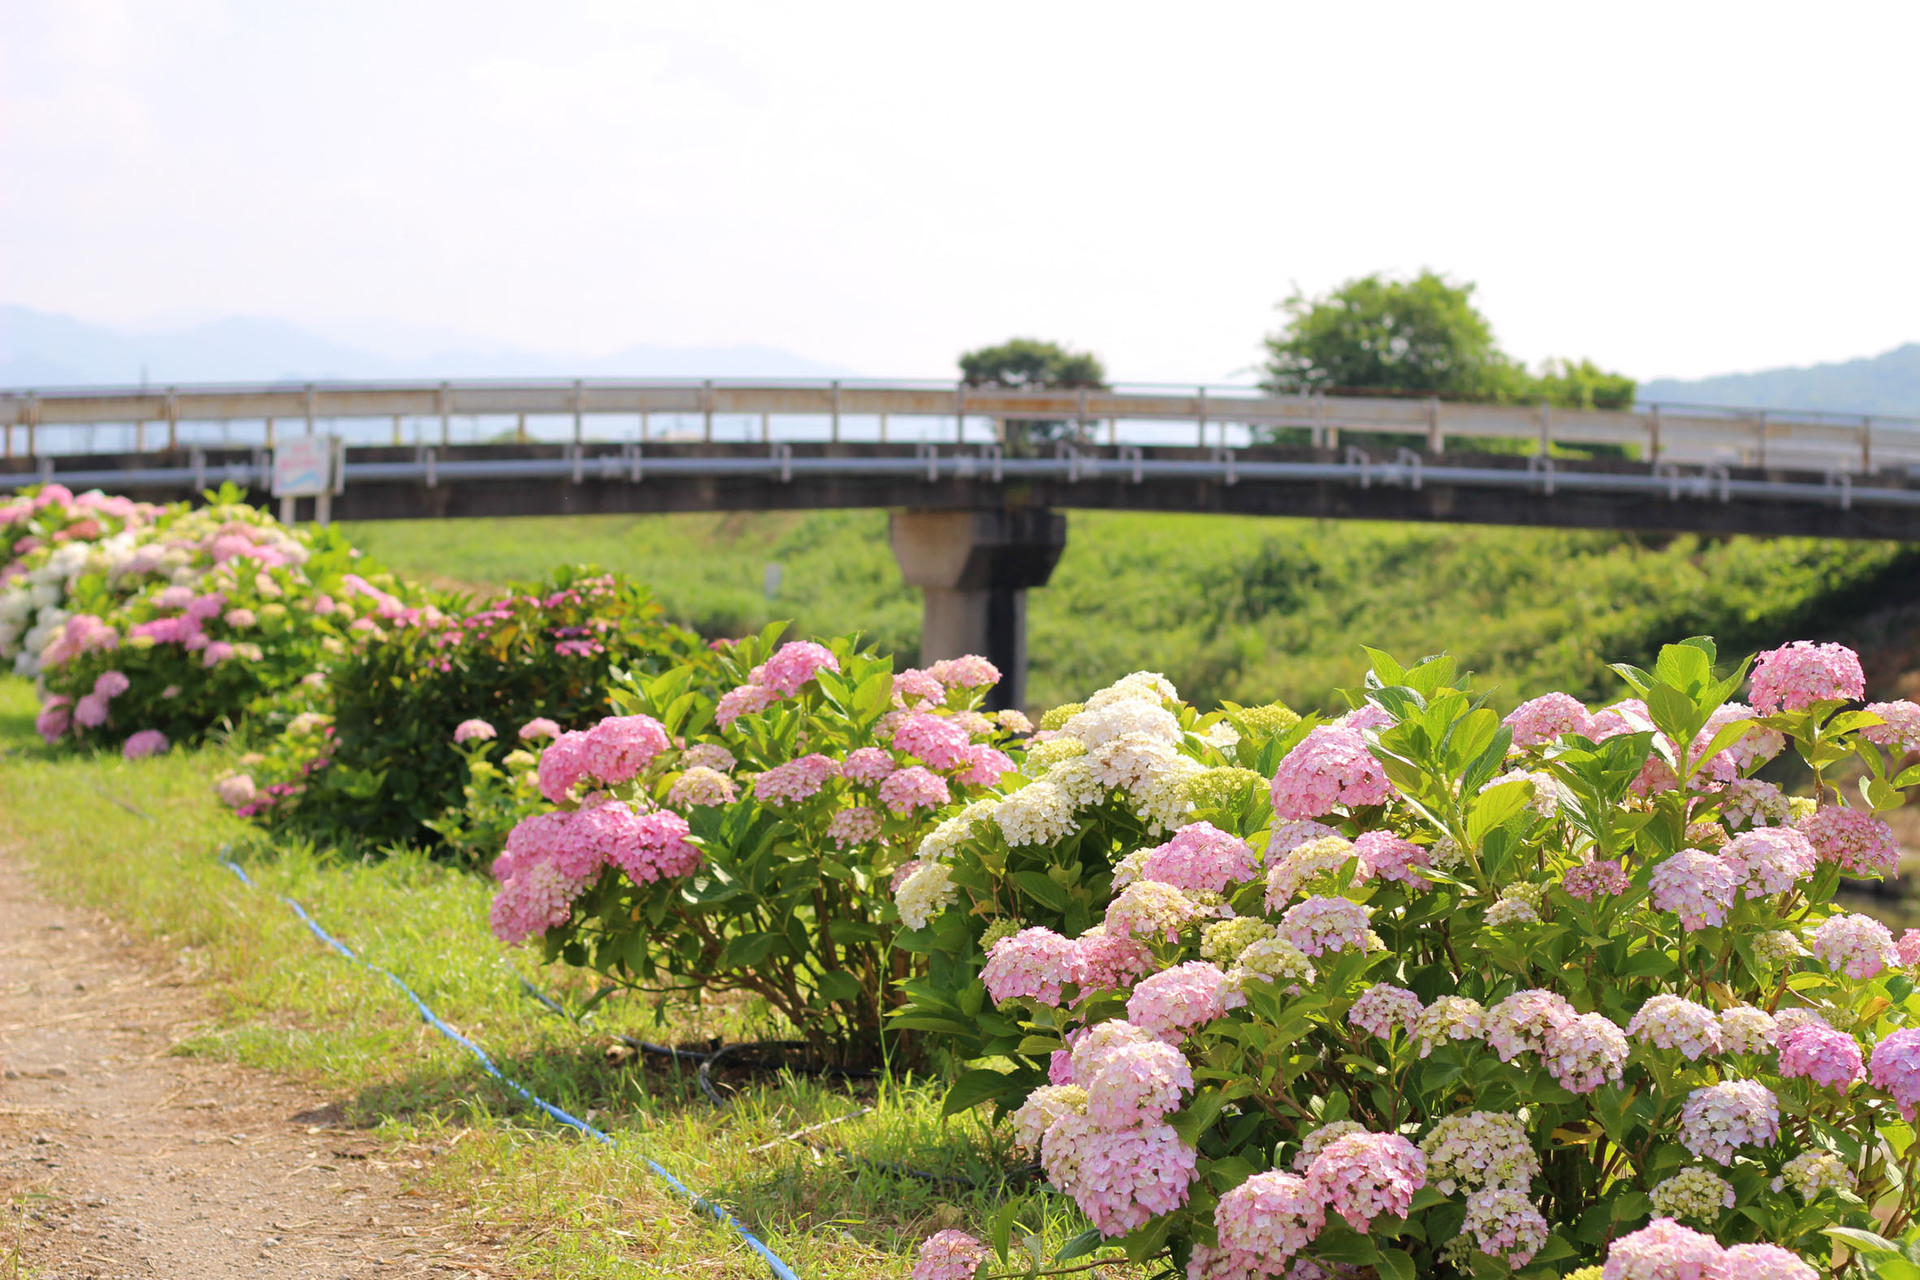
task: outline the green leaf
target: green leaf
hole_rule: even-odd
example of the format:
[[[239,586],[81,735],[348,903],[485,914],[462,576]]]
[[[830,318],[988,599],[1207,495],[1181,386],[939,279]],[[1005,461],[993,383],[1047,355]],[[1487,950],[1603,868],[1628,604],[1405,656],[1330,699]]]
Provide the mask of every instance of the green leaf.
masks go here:
[[[1009,1199],[992,1218],[990,1228],[990,1239],[997,1258],[1004,1264],[1006,1260],[1018,1204],[1016,1200]]]
[[[1413,1258],[1408,1252],[1395,1248],[1381,1248],[1376,1251],[1375,1266],[1383,1280],[1416,1280],[1417,1275]]]
[[[1689,692],[1711,682],[1713,655],[1710,639],[1706,641],[1708,648],[1704,650],[1694,643],[1702,638],[1696,637],[1689,641],[1662,646],[1653,673],[1656,680],[1680,692]]]
[[[1196,1096],[1187,1107],[1172,1118],[1171,1125],[1189,1147],[1197,1147],[1202,1133],[1213,1124],[1228,1101],[1226,1094],[1219,1090],[1210,1090]]]
[[[1067,905],[1067,897],[1063,890],[1044,873],[1033,871],[1020,871],[1010,877],[1019,888],[1044,905],[1056,911],[1063,911]]]
[[[1093,1254],[1106,1239],[1098,1228],[1089,1228],[1072,1237],[1064,1244],[1054,1260],[1058,1264]]]
[[[1372,663],[1373,672],[1377,675],[1384,686],[1396,686],[1404,683],[1405,671],[1387,652],[1362,645],[1362,649]]]
[[[1523,808],[1532,796],[1533,784],[1529,781],[1522,779],[1499,784],[1481,793],[1474,799],[1467,823],[1466,836],[1469,847],[1478,849],[1488,832],[1499,826]]]
[[[865,994],[860,982],[851,974],[843,970],[828,970],[819,977],[819,989],[827,999],[839,1002],[854,1002],[860,1000]]]
[[[890,671],[883,669],[862,680],[855,692],[853,699],[853,710],[856,717],[863,722],[877,716],[890,705],[893,678]]]
[[[985,1102],[1009,1095],[1019,1090],[1020,1085],[1012,1074],[987,1069],[977,1068],[964,1071],[949,1089],[942,1105],[942,1116],[949,1116],[966,1111]]]
[[[1848,1227],[1830,1226],[1821,1229],[1822,1233],[1841,1241],[1856,1251],[1873,1254],[1900,1254],[1899,1247],[1884,1237],[1870,1231]]]

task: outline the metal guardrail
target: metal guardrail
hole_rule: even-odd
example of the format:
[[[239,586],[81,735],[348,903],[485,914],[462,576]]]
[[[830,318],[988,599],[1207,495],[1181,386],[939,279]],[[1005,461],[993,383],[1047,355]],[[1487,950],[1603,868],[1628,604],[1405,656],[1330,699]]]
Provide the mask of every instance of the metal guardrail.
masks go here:
[[[1428,453],[1443,453],[1451,439],[1528,441],[1544,456],[1556,445],[1627,447],[1645,461],[1867,473],[1886,466],[1920,465],[1920,418],[1648,404],[1629,411],[1454,403],[1433,398],[1271,394],[1247,387],[1119,385],[1113,387],[1040,390],[929,382],[618,381],[584,380],[367,382],[0,390],[0,426],[6,457],[82,452],[67,429],[59,445],[50,443],[49,430],[108,426],[131,429],[133,452],[184,447],[182,424],[222,423],[231,443],[273,446],[276,430],[317,431],[322,423],[392,421],[397,445],[403,423],[412,422],[418,443],[452,444],[454,419],[513,421],[523,433],[528,419],[570,421],[572,442],[586,443],[588,424],[615,441],[651,442],[656,416],[698,423],[674,438],[714,441],[716,418],[768,443],[806,439],[887,439],[890,420],[912,418],[962,444],[1011,420],[1067,422],[1079,443],[1169,444],[1168,430],[1187,423],[1198,445],[1220,447],[1256,442],[1276,431],[1303,431],[1317,447],[1338,447],[1342,432],[1379,433],[1423,440]],[[245,440],[230,439],[235,423],[247,428]]]

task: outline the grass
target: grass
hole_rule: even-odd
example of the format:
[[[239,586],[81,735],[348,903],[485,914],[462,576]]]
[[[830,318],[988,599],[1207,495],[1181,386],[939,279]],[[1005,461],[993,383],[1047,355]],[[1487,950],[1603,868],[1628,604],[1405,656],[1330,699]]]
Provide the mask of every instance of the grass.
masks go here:
[[[1914,555],[1890,544],[1814,540],[1645,536],[1627,533],[1074,511],[1068,546],[1049,586],[1030,594],[1031,703],[1038,709],[1075,699],[1132,669],[1165,671],[1194,702],[1284,700],[1302,709],[1339,707],[1335,690],[1358,684],[1365,643],[1409,658],[1447,647],[1480,675],[1502,707],[1557,687],[1590,699],[1619,696],[1606,662],[1650,660],[1660,644],[1697,634],[1715,634],[1727,653],[1767,647],[1798,637],[1834,638],[1835,628],[1891,591],[1912,595]],[[488,586],[538,575],[556,561],[593,561],[647,581],[673,616],[710,636],[743,634],[781,617],[809,635],[859,629],[909,658],[918,648],[919,602],[899,577],[886,542],[884,511],[390,522],[351,525],[350,536],[390,566],[447,581]],[[781,565],[780,588],[771,599],[764,590],[767,564]]]
[[[851,1090],[798,1080],[751,1082],[725,1110],[704,1102],[686,1075],[648,1059],[609,1060],[619,1034],[671,1041],[755,1038],[779,1031],[746,1002],[651,1007],[639,1001],[607,1001],[584,1025],[555,1016],[522,992],[518,974],[577,1009],[593,988],[582,974],[501,949],[486,929],[487,885],[477,878],[404,854],[371,864],[330,859],[304,847],[267,848],[211,800],[210,781],[225,759],[217,748],[128,762],[113,756],[52,759],[31,735],[32,694],[24,681],[0,678],[0,846],[54,898],[110,913],[195,974],[217,1005],[211,1022],[175,1049],[281,1072],[344,1098],[347,1115],[425,1167],[411,1176],[481,1234],[502,1239],[524,1275],[764,1277],[767,1267],[735,1237],[696,1214],[645,1168],[650,1156],[697,1190],[730,1207],[808,1280],[906,1275],[920,1238],[947,1225],[980,1230],[1006,1194],[1016,1198],[1018,1219],[1056,1246],[1084,1226],[1070,1202],[1025,1182],[1003,1189],[1003,1175],[1020,1164],[1001,1137],[973,1118],[940,1119],[937,1081],[902,1078]],[[506,1072],[552,1102],[612,1132],[620,1145],[610,1150],[543,1119],[481,1072],[470,1058],[422,1024],[387,981],[348,964],[321,945],[274,896],[289,894],[367,961],[400,975],[445,1019],[488,1049]],[[889,1174],[888,1164],[970,1179],[980,1189]],[[846,1116],[865,1105],[872,1111],[814,1134],[815,1149],[781,1135]],[[260,886],[248,890],[216,858],[228,846]]]

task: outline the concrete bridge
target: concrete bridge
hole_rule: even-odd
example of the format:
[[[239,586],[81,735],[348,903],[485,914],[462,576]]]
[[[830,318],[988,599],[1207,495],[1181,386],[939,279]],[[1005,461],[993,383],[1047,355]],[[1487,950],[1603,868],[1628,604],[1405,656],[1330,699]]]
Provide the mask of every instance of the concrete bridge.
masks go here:
[[[230,480],[264,497],[272,491],[274,451],[292,435],[329,439],[326,493],[281,502],[286,518],[385,519],[873,506],[892,509],[891,543],[907,579],[926,593],[923,659],[984,651],[1009,674],[1001,692],[1009,706],[1023,700],[1025,591],[1045,583],[1065,544],[1067,507],[1920,540],[1920,420],[1655,406],[1622,412],[1456,404],[1429,399],[1267,395],[1241,388],[1014,390],[947,384],[580,383],[327,384],[0,392],[0,490],[48,480],[171,501]],[[1048,441],[1023,439],[1023,422],[1055,423]]]

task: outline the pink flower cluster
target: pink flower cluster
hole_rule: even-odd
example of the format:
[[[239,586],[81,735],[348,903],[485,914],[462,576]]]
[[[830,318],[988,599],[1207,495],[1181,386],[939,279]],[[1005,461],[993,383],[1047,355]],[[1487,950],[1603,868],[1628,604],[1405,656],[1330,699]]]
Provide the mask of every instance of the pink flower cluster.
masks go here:
[[[546,799],[555,804],[563,802],[579,783],[594,781],[606,787],[626,782],[645,769],[669,744],[664,728],[650,716],[608,717],[585,732],[572,731],[560,733],[543,752],[538,767],[539,790]]]
[[[1873,1086],[1889,1093],[1897,1104],[1904,1119],[1910,1122],[1915,1119],[1915,1107],[1920,1101],[1920,1030],[1903,1028],[1892,1032],[1875,1045],[1870,1060],[1870,1081]]]
[[[768,769],[752,780],[753,795],[763,803],[775,805],[798,803],[814,796],[838,770],[837,763],[820,753],[809,753]]]
[[[1257,874],[1258,862],[1245,841],[1206,822],[1198,822],[1179,828],[1169,840],[1148,850],[1140,869],[1140,878],[1163,882],[1188,891],[1223,892],[1232,884],[1250,880]]]
[[[1874,878],[1890,875],[1897,871],[1900,849],[1891,828],[1883,821],[1861,810],[1825,805],[1796,825],[1812,844],[1820,860],[1837,864],[1849,875]]]
[[[893,758],[886,750],[876,747],[863,747],[850,752],[842,763],[840,774],[851,781],[864,784],[877,783],[893,772],[896,766]]]
[[[1405,884],[1415,889],[1431,888],[1431,882],[1419,875],[1417,869],[1431,865],[1428,849],[1387,831],[1368,831],[1354,839],[1353,848],[1367,876]]]
[[[123,744],[122,751],[124,758],[132,760],[166,752],[170,744],[166,735],[157,729],[150,728],[137,731],[129,736]]]
[[[1724,924],[1741,878],[1735,868],[1722,858],[1696,849],[1681,849],[1654,867],[1650,877],[1651,901],[1657,909],[1677,914],[1684,929],[1689,931]]]
[[[1128,1022],[1164,1040],[1178,1041],[1191,1031],[1224,1015],[1228,1010],[1245,1002],[1222,969],[1205,961],[1189,961],[1152,975],[1137,983],[1126,1004]]]
[[[913,766],[892,773],[881,782],[878,790],[879,798],[896,815],[905,816],[917,808],[937,808],[951,799],[947,781],[922,766]]]
[[[1735,1080],[1691,1090],[1682,1109],[1679,1128],[1680,1142],[1697,1157],[1711,1159],[1724,1166],[1732,1164],[1737,1148],[1744,1146],[1768,1146],[1779,1133],[1778,1101],[1768,1089],[1754,1081]]]
[[[497,737],[496,731],[490,723],[481,719],[474,718],[463,721],[455,729],[453,739],[456,744],[464,744],[470,741],[490,741]]]
[[[1616,862],[1605,860],[1593,860],[1567,871],[1561,884],[1568,894],[1577,899],[1590,902],[1600,897],[1621,895],[1630,887],[1630,880],[1624,869]]]
[[[1522,703],[1501,722],[1513,732],[1513,746],[1522,750],[1534,750],[1554,742],[1561,734],[1570,733],[1588,735],[1591,715],[1587,707],[1566,693],[1554,692]]]
[[[1798,641],[1758,655],[1751,675],[1752,705],[1763,714],[1804,710],[1820,701],[1860,699],[1865,693],[1865,681],[1858,655],[1846,646]]]
[[[1722,1047],[1720,1024],[1713,1011],[1699,1004],[1669,993],[1660,993],[1649,998],[1629,1022],[1628,1033],[1655,1047],[1680,1051],[1689,1061],[1697,1061],[1704,1054],[1718,1053]]]
[[[1279,1275],[1285,1262],[1313,1242],[1324,1226],[1325,1206],[1301,1176],[1276,1170],[1255,1174],[1221,1197],[1214,1215],[1221,1257],[1210,1274]]]
[[[970,735],[954,718],[923,712],[909,712],[896,722],[891,741],[893,747],[910,755],[937,769],[948,770],[959,767],[969,762]]]
[[[1908,700],[1870,703],[1865,707],[1866,711],[1880,717],[1885,723],[1860,729],[1860,736],[1868,741],[1893,750],[1896,755],[1905,755],[1920,751],[1920,706]]]
[[[1280,763],[1270,787],[1276,816],[1285,819],[1319,818],[1340,806],[1351,808],[1385,803],[1392,789],[1379,762],[1373,757],[1359,731],[1324,725],[1314,728]]]
[[[980,976],[990,996],[996,1003],[1013,998],[1031,998],[1056,1008],[1061,1002],[1061,985],[1072,980],[1075,943],[1047,928],[1031,927],[997,941],[987,950],[987,959]]]
[[[1282,917],[1281,936],[1306,956],[1317,957],[1329,951],[1365,948],[1371,936],[1369,908],[1342,897],[1313,896],[1288,909]]]
[[[960,1230],[943,1230],[930,1237],[921,1244],[910,1280],[969,1280],[989,1255],[989,1250],[979,1241]]]
[[[1759,827],[1736,836],[1719,855],[1733,871],[1746,898],[1753,899],[1788,892],[1799,879],[1813,873],[1817,864],[1817,853],[1804,834],[1791,828]]]
[[[1355,1232],[1367,1233],[1374,1218],[1389,1213],[1405,1219],[1414,1195],[1426,1182],[1426,1158],[1416,1146],[1394,1133],[1348,1133],[1325,1146],[1310,1164],[1305,1178],[1307,1193],[1324,1208],[1340,1215]]]
[[[1872,978],[1884,968],[1899,963],[1899,954],[1891,933],[1886,926],[1868,916],[1848,913],[1830,917],[1814,929],[1808,939],[1808,949],[1832,970],[1863,980]]]
[[[637,885],[688,875],[699,865],[698,849],[686,840],[690,832],[685,820],[671,811],[640,812],[626,802],[612,801],[576,810],[552,810],[525,818],[510,832],[505,849],[492,869],[500,885],[493,908],[494,931],[503,942],[519,942],[567,919],[553,897],[565,884],[564,906],[606,866],[616,867]]]
[[[1647,1227],[1613,1240],[1601,1272],[1602,1280],[1817,1280],[1819,1272],[1789,1251],[1770,1244],[1745,1244],[1724,1248],[1711,1236],[1680,1225],[1671,1218],[1655,1217]]]
[[[1822,1022],[1810,1021],[1782,1031],[1778,1041],[1779,1074],[1784,1077],[1806,1077],[1828,1088],[1843,1091],[1865,1076],[1860,1048],[1852,1036],[1836,1030]]]
[[[1348,1023],[1382,1039],[1390,1039],[1396,1029],[1411,1031],[1415,1021],[1422,1010],[1422,1002],[1414,992],[1386,983],[1378,983],[1371,986],[1356,999],[1347,1016]]]

